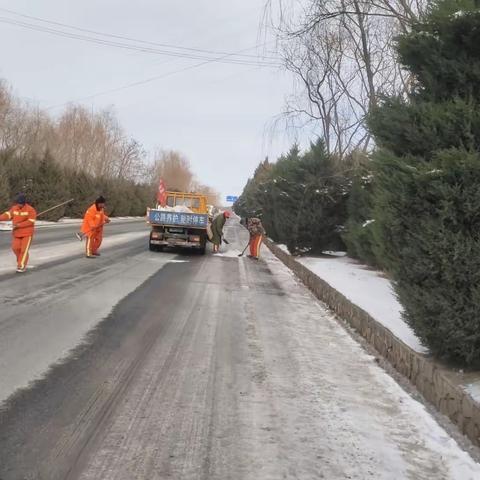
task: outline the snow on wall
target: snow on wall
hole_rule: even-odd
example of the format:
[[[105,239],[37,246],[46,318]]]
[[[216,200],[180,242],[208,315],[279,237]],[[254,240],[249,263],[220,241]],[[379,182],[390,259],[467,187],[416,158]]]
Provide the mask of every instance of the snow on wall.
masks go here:
[[[325,257],[320,258],[310,257],[301,257],[296,260],[321,278],[355,304],[371,315],[376,320],[384,326],[411,348],[419,353],[427,353],[427,349],[422,344],[412,329],[402,318],[403,309],[396,297],[391,283],[388,279],[384,278],[381,273],[371,270],[348,257],[336,257],[331,258]]]

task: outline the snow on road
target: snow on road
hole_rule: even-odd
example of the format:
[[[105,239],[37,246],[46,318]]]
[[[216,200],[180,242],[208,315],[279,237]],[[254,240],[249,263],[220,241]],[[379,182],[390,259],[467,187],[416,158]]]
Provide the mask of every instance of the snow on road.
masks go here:
[[[316,298],[268,251],[264,249],[262,261],[204,258],[205,264],[182,287],[182,294],[163,329],[106,425],[98,434],[99,442],[92,445],[92,452],[78,476],[80,480],[180,479],[184,480],[209,479],[275,480],[280,479],[325,480],[479,480],[480,467],[435,420],[422,405],[407,394],[344,329]],[[158,306],[146,306],[154,312]]]
[[[274,381],[285,387],[291,382],[292,392],[304,393],[302,401],[306,412],[313,408],[320,418],[311,418],[312,425],[318,422],[319,441],[324,446],[330,474],[320,478],[335,479],[339,478],[387,480],[415,479],[436,480],[480,480],[480,467],[435,420],[423,405],[406,393],[342,327],[328,314],[314,297],[301,286],[290,271],[270,253],[266,251],[267,263],[284,291],[289,293],[291,308],[285,308],[293,313],[281,328],[286,329],[284,350],[296,348],[297,361],[304,362],[300,369],[303,374],[290,378],[287,371]],[[303,417],[301,404],[294,407],[287,394],[278,390],[278,396],[285,409],[291,408]],[[272,322],[279,324],[279,319],[272,318]]]
[[[64,242],[53,242],[36,246],[34,238],[30,252],[30,268],[34,266],[38,266],[64,258],[70,258],[74,256],[80,256],[84,255],[85,243],[78,241],[72,232],[72,238],[68,243]],[[110,236],[106,235],[103,241],[101,249],[103,251],[107,249],[142,238],[148,239],[148,231],[137,231],[127,233],[112,235]],[[14,271],[15,267],[15,258],[11,251],[9,250],[0,252],[0,275]]]
[[[300,257],[296,260],[313,272],[355,304],[359,306],[416,352],[426,353],[427,349],[423,346],[411,327],[403,320],[402,315],[403,308],[396,297],[391,282],[379,272],[372,270],[348,257],[333,256],[334,257]]]
[[[116,304],[166,264],[174,260],[175,254],[153,255],[147,251],[138,254],[138,245],[144,243],[146,249],[148,234],[146,230],[118,233],[110,232],[103,239],[101,259],[87,260],[83,259],[85,243],[77,240],[72,230],[71,239],[35,244],[35,238],[30,253],[30,269],[64,259],[74,262],[60,263],[55,267],[12,279],[3,283],[0,299],[0,402],[4,400],[18,388],[27,386],[30,381],[40,378],[48,369],[50,365],[65,357],[71,349],[80,343],[87,332],[108,315]],[[15,258],[8,247],[0,251],[0,275],[15,272]],[[114,249],[119,247],[129,250],[119,262]],[[27,290],[19,292],[18,281]]]

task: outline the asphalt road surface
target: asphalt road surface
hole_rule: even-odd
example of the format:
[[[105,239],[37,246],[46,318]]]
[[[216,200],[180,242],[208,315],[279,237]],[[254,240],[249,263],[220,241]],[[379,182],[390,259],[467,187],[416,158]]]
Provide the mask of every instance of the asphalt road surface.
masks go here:
[[[246,232],[232,219],[225,235],[231,243],[219,256],[174,252],[156,253],[147,251],[147,231],[140,221],[112,226],[101,258],[92,261],[82,258],[79,245],[63,247],[76,227],[38,232],[36,253],[43,263],[23,276],[6,273],[0,278],[0,480],[142,480],[175,479],[233,480],[302,479],[473,480],[480,478],[480,467],[416,400],[412,399],[374,360],[318,301],[267,251],[259,262],[237,256],[247,241]],[[58,254],[46,260],[45,252],[55,248]]]

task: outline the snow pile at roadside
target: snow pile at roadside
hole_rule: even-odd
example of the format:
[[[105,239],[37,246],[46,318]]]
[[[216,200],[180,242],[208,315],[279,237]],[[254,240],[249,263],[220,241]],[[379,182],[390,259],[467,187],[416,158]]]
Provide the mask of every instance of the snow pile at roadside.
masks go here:
[[[296,259],[302,264],[321,278],[355,304],[367,312],[376,320],[383,325],[412,349],[420,353],[427,353],[427,349],[422,344],[412,329],[402,318],[403,309],[396,297],[391,282],[378,272],[371,270],[348,257],[337,256],[332,258],[324,258],[304,257]]]
[[[469,394],[475,401],[480,403],[480,380],[464,385],[463,389],[469,393]]]
[[[335,457],[339,450],[352,459],[352,469],[339,475],[326,475],[328,479],[347,478],[381,480],[419,479],[446,480],[475,480],[480,478],[480,465],[473,460],[428,411],[425,406],[411,396],[385,371],[375,362],[373,357],[332,318],[312,296],[302,292],[296,283],[291,272],[269,252],[265,251],[264,257],[275,279],[290,299],[295,312],[289,325],[285,319],[274,320],[284,328],[288,324],[291,340],[291,345],[302,351],[301,359],[306,361],[302,368],[301,382],[319,386],[312,401],[321,400],[322,408],[328,410],[326,436],[334,432],[328,453],[330,459],[337,459],[344,468],[348,463],[347,457]],[[297,405],[309,389],[303,388],[300,393],[293,394],[292,405]],[[366,466],[365,458],[361,460],[360,455],[370,449],[372,465]],[[308,376],[309,369],[315,372],[317,381],[311,380]],[[344,262],[344,259],[324,259],[328,262]],[[281,378],[289,378],[285,370]],[[316,415],[311,417],[314,424],[317,419]],[[278,362],[283,360],[280,352]]]

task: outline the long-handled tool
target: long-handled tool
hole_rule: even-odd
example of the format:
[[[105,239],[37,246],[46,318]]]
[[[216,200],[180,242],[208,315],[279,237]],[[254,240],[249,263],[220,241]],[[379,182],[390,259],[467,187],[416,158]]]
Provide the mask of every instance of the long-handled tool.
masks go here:
[[[238,257],[242,257],[247,249],[249,247],[250,243],[248,243],[242,252],[243,253],[238,254]]]
[[[66,201],[52,207],[37,214],[37,217],[41,216],[51,211],[74,201],[74,199],[73,198]]]
[[[75,234],[76,238],[80,241],[84,241],[83,240],[87,235],[95,230],[100,228],[111,222],[105,222],[97,227],[85,233],[81,232],[76,232]]]

